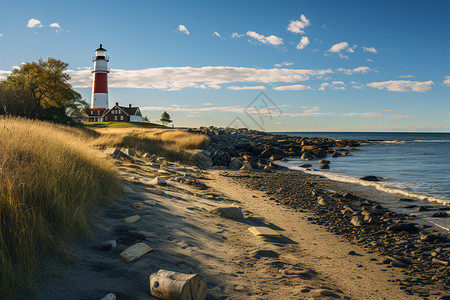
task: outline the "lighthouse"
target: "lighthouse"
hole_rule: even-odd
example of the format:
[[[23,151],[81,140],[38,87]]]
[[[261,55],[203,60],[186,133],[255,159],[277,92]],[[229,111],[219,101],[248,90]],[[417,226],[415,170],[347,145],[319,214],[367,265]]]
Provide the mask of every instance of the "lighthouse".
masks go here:
[[[110,71],[108,66],[109,58],[106,54],[108,52],[102,47],[101,43],[99,48],[95,50],[95,56],[93,57],[94,67],[92,71],[93,75],[93,83],[91,103],[91,108],[102,108],[109,109],[108,94],[108,83],[107,76]]]

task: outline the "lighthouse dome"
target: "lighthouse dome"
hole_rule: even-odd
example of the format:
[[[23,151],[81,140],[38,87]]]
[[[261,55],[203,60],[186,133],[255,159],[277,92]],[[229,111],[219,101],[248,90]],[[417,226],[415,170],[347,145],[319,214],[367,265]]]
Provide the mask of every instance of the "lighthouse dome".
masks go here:
[[[102,47],[102,45],[101,43],[99,48],[95,50],[95,53],[96,59],[107,59],[106,54],[107,50]]]

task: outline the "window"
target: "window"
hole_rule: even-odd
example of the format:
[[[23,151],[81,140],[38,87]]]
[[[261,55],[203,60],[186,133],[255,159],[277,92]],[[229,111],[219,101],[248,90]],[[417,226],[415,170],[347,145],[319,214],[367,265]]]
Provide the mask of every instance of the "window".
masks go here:
[[[121,114],[121,110],[118,109],[118,114]]]
[[[93,111],[91,109],[90,114],[93,115]]]
[[[101,113],[101,111],[99,109],[97,114],[100,115]]]
[[[121,114],[120,119],[122,122],[124,118]]]
[[[115,115],[114,120],[117,121],[117,116],[116,117]]]
[[[108,119],[108,117],[106,115],[104,119],[106,122]]]

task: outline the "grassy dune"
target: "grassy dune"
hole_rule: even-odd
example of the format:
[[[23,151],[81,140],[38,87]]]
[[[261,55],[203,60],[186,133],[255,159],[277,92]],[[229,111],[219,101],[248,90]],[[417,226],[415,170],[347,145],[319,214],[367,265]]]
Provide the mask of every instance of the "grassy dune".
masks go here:
[[[202,148],[208,144],[209,138],[205,135],[194,134],[180,129],[139,128],[95,128],[94,130],[102,135],[93,141],[93,145],[97,147],[125,147],[132,148],[139,151],[154,154],[165,157],[169,160],[187,163],[190,161],[191,155],[183,150]]]
[[[91,151],[88,146],[98,134],[83,130],[36,121],[3,117],[0,121],[0,298],[10,298],[21,288],[30,286],[39,267],[40,258],[65,258],[64,244],[68,239],[90,236],[89,216],[100,204],[110,201],[120,194],[121,185],[112,164]]]

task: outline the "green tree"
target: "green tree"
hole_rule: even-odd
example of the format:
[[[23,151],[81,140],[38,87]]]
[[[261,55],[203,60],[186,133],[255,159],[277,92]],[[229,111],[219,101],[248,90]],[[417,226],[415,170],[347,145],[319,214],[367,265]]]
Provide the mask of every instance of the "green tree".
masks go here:
[[[23,64],[18,68],[14,69],[11,74],[5,80],[0,82],[0,113],[23,116],[27,117],[53,121],[63,123],[71,122],[73,120],[66,113],[73,114],[75,106],[77,111],[82,108],[85,104],[80,94],[73,90],[71,85],[68,82],[70,78],[69,74],[65,72],[69,64],[53,58],[44,61],[41,57],[38,62],[31,62]]]
[[[161,119],[160,120],[165,126],[174,121],[171,120],[171,119],[169,114],[165,111],[164,111],[161,116]]]

